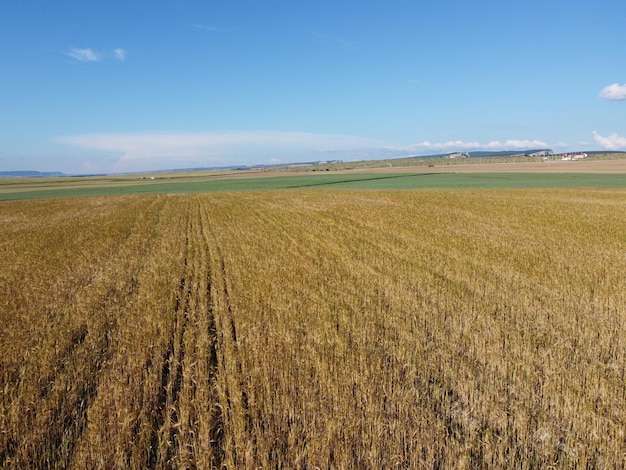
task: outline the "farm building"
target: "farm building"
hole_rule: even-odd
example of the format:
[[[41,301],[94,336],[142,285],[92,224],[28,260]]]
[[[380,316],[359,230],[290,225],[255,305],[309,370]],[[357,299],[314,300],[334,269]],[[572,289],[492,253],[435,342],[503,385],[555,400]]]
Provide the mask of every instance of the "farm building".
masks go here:
[[[553,151],[550,149],[544,149],[546,150],[542,150],[531,153],[527,156],[532,157],[542,157],[551,156],[553,155]]]
[[[572,160],[576,160],[583,159],[588,157],[588,154],[584,153],[567,154],[567,153],[562,156],[561,160],[568,160],[566,161]]]

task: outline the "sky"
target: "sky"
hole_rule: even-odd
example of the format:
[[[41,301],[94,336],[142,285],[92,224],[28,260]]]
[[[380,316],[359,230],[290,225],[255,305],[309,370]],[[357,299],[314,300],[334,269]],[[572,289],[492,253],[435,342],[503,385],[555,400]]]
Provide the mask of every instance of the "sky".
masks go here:
[[[532,0],[509,2],[498,0],[358,0],[267,0],[1,0],[0,5],[0,171],[33,170],[75,174],[116,173],[186,168],[339,160],[346,161],[480,150],[516,150],[547,148],[559,152],[626,149],[626,2],[622,0]]]

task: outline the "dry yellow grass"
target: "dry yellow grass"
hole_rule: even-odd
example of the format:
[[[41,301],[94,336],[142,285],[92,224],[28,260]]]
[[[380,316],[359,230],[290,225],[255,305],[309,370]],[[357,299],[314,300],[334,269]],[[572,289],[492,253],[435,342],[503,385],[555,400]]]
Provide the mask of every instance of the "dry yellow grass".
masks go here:
[[[0,204],[0,322],[0,466],[7,468],[547,468],[620,468],[626,463],[626,190],[323,192],[312,191],[84,199]]]

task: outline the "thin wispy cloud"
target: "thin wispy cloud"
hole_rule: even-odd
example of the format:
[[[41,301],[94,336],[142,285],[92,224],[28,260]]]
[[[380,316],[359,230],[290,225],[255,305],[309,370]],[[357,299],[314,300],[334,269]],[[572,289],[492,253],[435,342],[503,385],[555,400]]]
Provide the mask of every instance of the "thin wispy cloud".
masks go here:
[[[127,54],[126,50],[125,50],[121,48],[116,48],[113,52],[115,58],[120,61],[124,62],[126,59]]]
[[[114,59],[121,62],[125,62],[127,55],[127,51],[122,48],[117,48],[109,52],[109,51],[103,53],[89,48],[72,48],[65,54],[80,62],[98,62],[104,59]]]
[[[593,134],[595,142],[600,145],[605,149],[610,150],[617,150],[626,149],[626,137],[623,137],[615,133],[613,133],[607,136],[602,136],[597,132],[593,130]]]
[[[338,37],[320,33],[316,32],[312,32],[313,36],[317,38],[320,42],[335,49],[348,50],[352,48],[353,44],[349,41],[343,38]]]
[[[89,48],[71,48],[67,53],[67,55],[73,58],[78,61],[83,62],[95,62],[101,60],[101,54],[100,54]]]
[[[191,166],[218,166],[265,163],[274,160],[290,162],[327,159],[328,152],[339,151],[351,153],[355,149],[362,149],[382,146],[380,142],[353,136],[316,134],[300,132],[224,132],[220,133],[139,133],[117,134],[88,134],[57,137],[56,142],[111,153],[117,156],[117,161],[112,171],[134,171],[150,169],[161,169]]]
[[[614,83],[608,86],[607,86],[600,91],[600,97],[611,100],[626,100],[626,84],[621,85],[617,83]]]
[[[232,31],[226,28],[215,27],[213,26],[195,23],[191,25],[197,29],[213,32],[229,32]]]

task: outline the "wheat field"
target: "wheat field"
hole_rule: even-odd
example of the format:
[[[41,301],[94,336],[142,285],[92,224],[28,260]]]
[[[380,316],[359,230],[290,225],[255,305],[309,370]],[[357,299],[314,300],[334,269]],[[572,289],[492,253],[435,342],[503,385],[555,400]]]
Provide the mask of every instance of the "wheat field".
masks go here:
[[[626,190],[573,190],[288,191],[84,198],[0,203],[0,468],[522,468],[624,468],[626,462]]]

